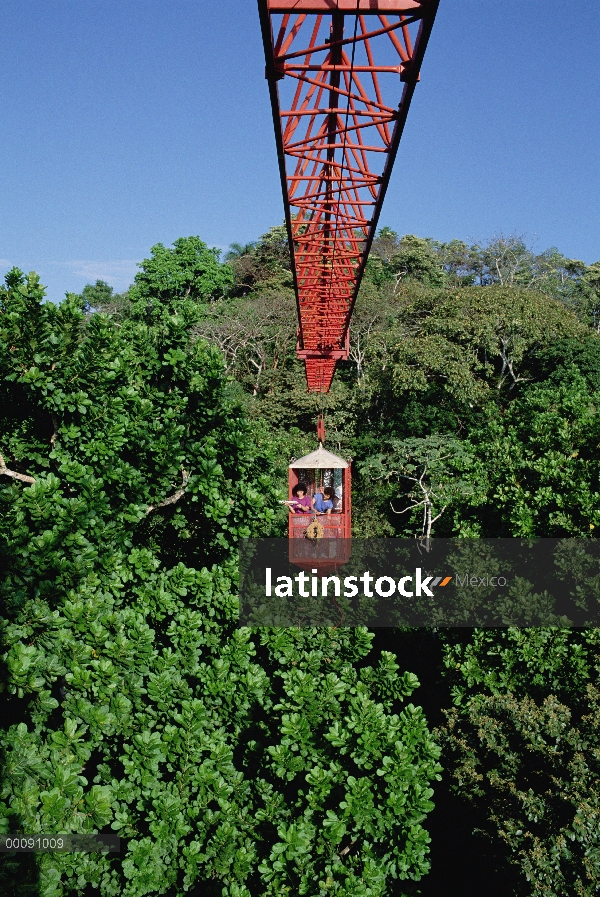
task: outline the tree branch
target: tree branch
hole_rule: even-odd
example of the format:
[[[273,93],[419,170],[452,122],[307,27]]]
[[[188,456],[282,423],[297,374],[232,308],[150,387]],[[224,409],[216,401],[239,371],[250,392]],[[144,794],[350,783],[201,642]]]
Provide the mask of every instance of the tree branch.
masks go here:
[[[347,855],[352,848],[356,843],[357,843],[358,839],[358,837],[351,842],[352,843],[338,852],[338,856],[342,857],[343,856]]]
[[[422,505],[427,503],[426,499],[422,501],[409,506],[402,511],[397,511],[393,508],[393,504],[394,503],[390,502],[390,506],[393,512],[397,514],[402,514],[409,510],[414,509]]]
[[[59,423],[55,415],[51,415],[53,427],[53,431],[52,435],[50,439],[50,444],[54,450],[56,440],[58,435]]]
[[[145,515],[148,516],[152,511],[175,503],[181,499],[184,494],[189,478],[188,472],[182,467],[182,487],[179,489],[172,495],[155,505],[150,505],[146,510]]]
[[[4,457],[0,453],[0,475],[5,475],[23,482],[31,484],[36,482],[35,478],[12,470],[8,469],[5,462]]]
[[[449,505],[445,505],[442,509],[431,521],[432,524],[440,518],[448,506]]]

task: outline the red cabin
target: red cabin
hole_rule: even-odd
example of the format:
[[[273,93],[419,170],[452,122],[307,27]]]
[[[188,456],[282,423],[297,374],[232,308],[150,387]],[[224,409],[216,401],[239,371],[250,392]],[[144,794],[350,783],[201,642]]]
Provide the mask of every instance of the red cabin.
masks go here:
[[[289,557],[291,562],[306,569],[316,567],[321,575],[328,573],[347,561],[350,556],[351,522],[351,476],[350,463],[328,451],[320,443],[317,450],[289,464],[289,501],[294,501],[294,488],[303,484],[311,501],[320,489],[328,487],[333,490],[333,508],[330,513],[317,514],[314,510],[310,513],[295,513],[291,504],[289,516]],[[322,528],[316,538],[310,538],[307,534],[311,524],[316,521]]]

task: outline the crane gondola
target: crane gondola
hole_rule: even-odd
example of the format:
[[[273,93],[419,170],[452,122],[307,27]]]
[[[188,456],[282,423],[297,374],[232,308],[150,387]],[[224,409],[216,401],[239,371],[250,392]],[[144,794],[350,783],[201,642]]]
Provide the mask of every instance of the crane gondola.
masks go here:
[[[308,569],[316,567],[321,575],[332,571],[348,560],[350,556],[351,522],[351,467],[350,462],[326,450],[320,441],[316,450],[290,463],[288,483],[290,508],[289,523],[289,560],[296,565]],[[325,489],[331,497],[332,508],[327,512],[305,512],[303,507],[293,503],[299,489],[313,502],[317,495]],[[311,538],[311,527],[314,533]]]

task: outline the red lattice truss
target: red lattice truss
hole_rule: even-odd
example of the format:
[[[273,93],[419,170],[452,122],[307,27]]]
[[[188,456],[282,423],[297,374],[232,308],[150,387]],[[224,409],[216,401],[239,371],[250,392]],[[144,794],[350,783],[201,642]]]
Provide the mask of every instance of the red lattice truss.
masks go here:
[[[260,12],[288,230],[292,257],[299,317],[298,356],[305,360],[308,390],[328,392],[338,360],[348,357],[349,322],[365,265],[439,0],[258,0]]]

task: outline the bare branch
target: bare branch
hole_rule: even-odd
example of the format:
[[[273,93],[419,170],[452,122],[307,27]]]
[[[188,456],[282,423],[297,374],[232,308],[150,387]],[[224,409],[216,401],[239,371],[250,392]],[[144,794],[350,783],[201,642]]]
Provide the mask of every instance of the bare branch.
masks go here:
[[[4,458],[0,453],[0,475],[5,475],[23,482],[31,484],[36,482],[35,478],[12,470],[7,468]]]
[[[352,843],[338,852],[338,856],[344,856],[349,853],[353,846],[357,843],[358,839],[355,839],[351,842]]]
[[[431,520],[431,524],[433,524],[436,520],[440,518],[448,506],[449,505],[445,505],[439,513]]]
[[[397,514],[402,514],[409,510],[413,510],[423,504],[427,504],[427,499],[422,501],[414,504],[406,508],[402,511],[396,511],[393,507],[393,505],[390,501],[390,506],[393,512]]]
[[[147,517],[152,511],[175,503],[181,499],[185,492],[186,487],[189,480],[189,474],[182,466],[182,487],[179,489],[172,495],[155,505],[150,505],[145,512]]]
[[[59,423],[55,415],[51,415],[53,427],[53,431],[52,435],[50,439],[50,444],[54,449],[58,433]]]

